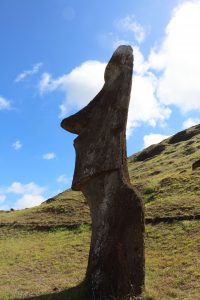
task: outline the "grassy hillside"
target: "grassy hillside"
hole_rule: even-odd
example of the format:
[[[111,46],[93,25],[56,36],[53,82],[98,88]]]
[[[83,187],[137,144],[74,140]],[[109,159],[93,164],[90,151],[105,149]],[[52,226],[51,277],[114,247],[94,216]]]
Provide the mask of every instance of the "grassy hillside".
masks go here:
[[[75,192],[68,190],[64,192],[36,207],[29,209],[25,209],[17,211],[5,212],[0,212],[0,223],[7,224],[11,224],[14,226],[18,226],[20,225],[33,228],[63,227],[64,226],[73,227],[80,224],[87,223],[91,223],[88,207],[84,198],[81,193]]]
[[[81,299],[90,300],[85,297],[81,297],[82,294],[78,286],[83,279],[86,268],[89,249],[90,235],[90,230],[87,224],[73,230],[63,230],[59,229],[52,231],[32,231],[19,229],[7,228],[1,229],[0,248],[0,299],[4,300],[9,299],[22,299],[26,298],[31,299],[45,300],[50,299],[77,300]],[[200,259],[199,255],[200,241],[200,225],[199,221],[181,221],[170,224],[161,223],[155,226],[151,225],[146,225],[146,294],[148,300],[188,299],[193,300],[199,300],[200,288],[199,284],[200,278]]]
[[[195,216],[200,214],[200,167],[193,169],[192,166],[196,161],[200,160],[200,125],[198,125],[180,133],[170,138],[155,146],[151,146],[143,151],[129,158],[129,170],[132,182],[141,192],[144,198],[146,205],[146,217],[178,216],[183,215],[191,215]],[[156,155],[155,153],[160,153]]]
[[[170,138],[165,140],[159,144],[152,146],[128,158],[129,172],[132,184],[141,192],[145,202],[146,214],[146,218],[153,218],[187,216],[192,216],[196,217],[200,215],[200,166],[194,170],[192,168],[193,163],[200,159],[200,125],[197,125]],[[23,224],[33,226],[59,226],[90,223],[90,219],[88,207],[82,194],[71,190],[67,190],[35,208],[11,212],[0,212],[0,223],[6,223]]]
[[[146,300],[167,300],[171,299],[188,300],[200,300],[200,253],[200,224],[199,220],[200,212],[200,161],[200,124],[180,133],[156,145],[151,146],[141,152],[129,157],[129,170],[132,184],[139,189],[145,201],[146,221]],[[41,299],[89,300],[84,294],[84,287],[80,285],[84,277],[87,261],[90,239],[90,218],[88,208],[83,196],[79,193],[67,190],[37,207],[13,212],[0,212],[0,299]]]

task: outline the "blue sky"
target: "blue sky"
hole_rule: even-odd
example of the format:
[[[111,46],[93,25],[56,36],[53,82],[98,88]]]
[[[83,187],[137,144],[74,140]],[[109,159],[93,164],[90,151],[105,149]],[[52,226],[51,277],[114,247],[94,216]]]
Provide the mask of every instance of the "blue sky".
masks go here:
[[[116,47],[121,44],[129,44],[133,46],[135,59],[133,82],[127,130],[127,148],[130,155],[153,143],[158,142],[169,135],[200,122],[200,62],[199,58],[200,48],[200,1],[156,0],[93,1],[85,0],[68,1],[64,0],[0,0],[0,74],[1,78],[0,87],[0,209],[19,209],[36,205],[71,186],[75,157],[73,146],[74,135],[66,132],[59,127],[61,119],[77,111],[88,103],[102,87],[105,66]]]

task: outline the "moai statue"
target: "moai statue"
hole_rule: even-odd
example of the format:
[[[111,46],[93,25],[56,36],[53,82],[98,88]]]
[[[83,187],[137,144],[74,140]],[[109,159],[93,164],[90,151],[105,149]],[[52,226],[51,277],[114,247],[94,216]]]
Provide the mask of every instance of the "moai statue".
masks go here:
[[[83,193],[88,202],[92,220],[92,233],[90,251],[87,270],[85,279],[91,294],[91,299],[99,300],[118,299],[142,299],[144,284],[144,214],[142,201],[135,189],[131,186],[127,166],[126,141],[126,127],[132,80],[133,60],[132,48],[128,46],[120,46],[114,53],[105,70],[105,83],[102,89],[89,104],[77,113],[63,120],[61,125],[65,130],[78,135],[74,141],[74,145],[76,153],[76,161],[72,189]]]

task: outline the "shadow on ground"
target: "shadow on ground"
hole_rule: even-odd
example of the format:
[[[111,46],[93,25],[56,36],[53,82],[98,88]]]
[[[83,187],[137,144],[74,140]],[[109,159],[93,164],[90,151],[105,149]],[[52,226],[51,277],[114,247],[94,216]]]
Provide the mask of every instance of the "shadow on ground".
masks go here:
[[[75,287],[55,293],[30,297],[27,297],[23,299],[34,300],[58,300],[56,299],[62,300],[60,299],[67,300],[88,300],[90,299],[86,291],[85,285],[82,282],[81,284]],[[20,299],[14,299],[17,300],[22,300]]]

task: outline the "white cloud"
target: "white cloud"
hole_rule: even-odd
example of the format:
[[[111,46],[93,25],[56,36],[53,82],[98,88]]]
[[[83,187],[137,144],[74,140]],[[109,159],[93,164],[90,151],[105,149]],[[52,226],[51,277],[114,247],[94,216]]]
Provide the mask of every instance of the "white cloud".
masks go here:
[[[19,182],[14,182],[6,189],[7,193],[22,194],[29,194],[38,195],[43,193],[46,189],[45,187],[41,187],[36,184],[33,182],[31,182],[27,184],[23,184]]]
[[[117,47],[121,45],[131,45],[134,39],[132,35],[131,38],[129,35],[127,38],[126,34],[121,34],[114,32],[109,32],[107,33],[98,35],[97,39],[99,44],[104,48],[110,48],[110,50],[116,50]]]
[[[6,198],[7,194],[21,195],[20,196],[20,198],[16,200],[12,206],[12,207],[16,209],[20,209],[32,207],[38,205],[44,201],[45,201],[44,193],[46,192],[46,187],[37,185],[36,183],[32,182],[25,184],[20,183],[22,182],[13,182],[10,186],[6,187],[0,187],[0,202],[4,202]],[[9,210],[9,206],[5,204],[6,205],[0,207],[4,210]]]
[[[57,182],[60,183],[68,183],[69,180],[65,174],[60,175],[57,179]]]
[[[24,80],[26,78],[33,75],[38,73],[41,68],[43,64],[41,63],[36,63],[38,64],[34,64],[32,68],[33,69],[23,71],[22,73],[18,74],[15,80],[15,82],[19,82]]]
[[[171,113],[171,105],[176,105],[184,112],[195,110],[200,110],[200,87],[198,78],[200,78],[200,63],[199,59],[200,47],[200,41],[198,37],[200,36],[200,0],[192,1],[182,1],[180,5],[174,10],[170,21],[166,28],[166,34],[160,46],[152,50],[147,61],[144,58],[138,46],[134,46],[134,73],[128,121],[127,135],[130,136],[134,127],[139,126],[144,122],[153,127],[157,125],[164,125],[169,118]],[[54,79],[47,73],[43,75],[40,86],[41,92],[57,90],[62,90],[66,95],[65,99],[60,106],[62,116],[68,114],[71,108],[80,109],[90,101],[98,92],[103,84],[103,75],[106,64],[98,61],[87,61],[74,69],[70,73]],[[138,35],[138,42],[141,42],[145,36],[144,30],[140,24],[136,22],[134,16],[128,16],[115,23],[118,30],[118,34],[110,33],[108,34],[112,44],[115,39],[115,46],[124,43],[129,43],[123,32],[132,32]],[[196,124],[200,120],[188,120],[183,126]],[[122,36],[118,36],[121,30]],[[159,73],[153,71],[159,71]]]
[[[61,183],[65,184],[70,185],[71,183],[72,178],[71,177],[69,178],[64,174],[60,175],[57,179],[57,182],[60,183]]]
[[[42,74],[41,79],[39,83],[39,88],[40,94],[42,94],[46,92],[50,92],[55,90],[60,86],[57,84],[57,80],[53,80],[50,74],[46,72]]]
[[[200,11],[200,1],[186,1],[181,3],[173,12],[172,18],[166,28],[166,35],[161,45],[156,49],[152,50],[149,60],[151,67],[155,69],[163,72],[163,73],[158,83],[157,95],[162,103],[166,105],[175,105],[180,108],[183,113],[194,110],[200,110],[200,87],[199,83],[200,73],[200,62],[199,58],[200,48],[200,17],[199,19]]]
[[[134,36],[135,40],[139,43],[143,42],[145,38],[145,31],[141,24],[139,24],[136,20],[135,16],[131,15],[132,16],[126,16],[126,17],[119,20],[115,22],[115,25],[118,30],[124,32],[130,32],[134,34]]]
[[[1,195],[0,193],[0,203],[4,202],[6,198],[6,195]]]
[[[44,197],[40,195],[28,194],[24,194],[21,198],[16,201],[14,207],[16,209],[20,209],[29,208],[39,205],[43,202],[45,201],[45,199]]]
[[[22,143],[18,140],[12,144],[12,147],[16,150],[18,150],[22,148]]]
[[[112,49],[115,50],[116,50],[117,47],[121,45],[130,45],[131,44],[130,41],[123,39],[121,39],[117,36],[116,36],[113,41],[112,44]]]
[[[141,52],[139,47],[137,46],[132,46],[133,50],[134,58],[134,65],[133,72],[139,75],[144,75],[145,73],[152,74],[152,72],[149,72],[149,65],[148,61],[145,61],[143,54]]]
[[[183,128],[186,129],[195,125],[200,124],[200,119],[196,118],[189,118],[183,122]]]
[[[45,160],[50,160],[55,159],[56,155],[55,153],[51,152],[45,154],[41,157]]]
[[[6,110],[10,109],[11,106],[9,101],[5,98],[1,96],[0,97],[0,110]]]
[[[62,117],[67,115],[72,108],[79,109],[88,104],[89,101],[93,99],[103,86],[104,80],[104,73],[106,64],[98,61],[87,61],[74,69],[68,74],[61,76],[54,80],[49,73],[44,73],[40,82],[39,87],[41,93],[50,92],[57,90],[63,91],[65,94],[65,99],[60,106]],[[127,128],[127,136],[130,136],[134,127],[140,126],[142,122],[148,123],[151,126],[155,127],[158,123],[163,125],[170,116],[171,110],[157,100],[156,96],[157,78],[153,73],[148,71],[148,62],[145,61],[143,56],[138,47],[134,47],[134,58],[135,56],[133,82]]]
[[[46,73],[43,74],[39,86],[40,93],[49,92],[57,90],[63,91],[66,96],[60,107],[62,117],[68,113],[71,108],[75,107],[79,109],[86,105],[99,91],[102,87],[104,82],[103,76],[106,64],[98,61],[87,61],[82,64],[74,69],[68,74],[62,76],[56,79],[53,79],[50,74]]]
[[[156,144],[162,141],[163,140],[168,138],[169,136],[164,135],[160,134],[148,134],[150,135],[146,135],[143,137],[144,143],[144,148],[145,148],[153,144]]]
[[[143,123],[145,123],[153,127],[154,127],[158,124],[163,126],[171,114],[171,110],[167,107],[158,101],[156,96],[156,92],[158,81],[157,77],[153,73],[149,71],[149,64],[144,58],[140,51],[139,47],[134,47],[134,63],[133,78],[131,96],[129,110],[127,126],[127,137],[130,137],[134,128],[141,125]]]
[[[146,75],[137,75],[133,77],[133,83],[130,102],[128,118],[127,127],[127,137],[130,137],[134,128],[141,125],[141,123],[145,123],[153,127],[155,127],[158,123],[161,125],[165,124],[165,122],[170,116],[171,110],[158,102],[155,95],[157,80],[155,76],[151,73],[147,73]]]

